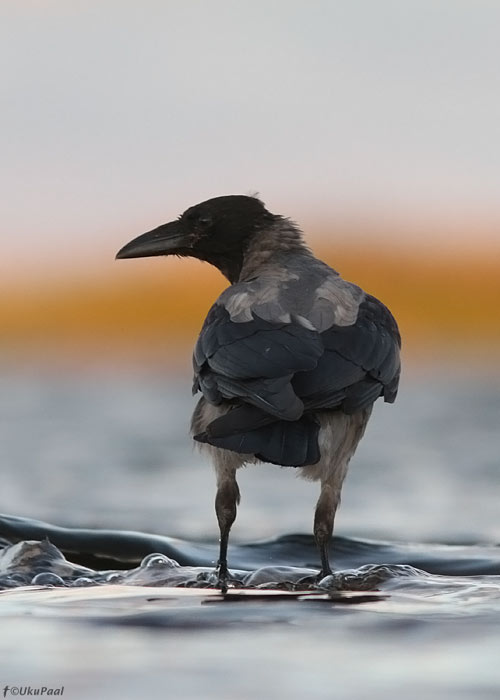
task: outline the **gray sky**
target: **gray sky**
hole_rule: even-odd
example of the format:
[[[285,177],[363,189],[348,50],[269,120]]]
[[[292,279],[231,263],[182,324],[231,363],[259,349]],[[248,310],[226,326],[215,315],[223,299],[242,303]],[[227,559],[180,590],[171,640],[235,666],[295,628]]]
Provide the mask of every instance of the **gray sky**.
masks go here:
[[[214,195],[258,191],[271,210],[290,215],[306,226],[316,218],[355,215],[382,222],[400,218],[426,218],[455,222],[474,216],[500,220],[500,3],[496,0],[342,0],[140,0],[3,0],[0,6],[1,112],[2,266],[49,260],[57,249],[65,260],[76,253],[91,256],[96,244],[113,250],[131,237],[176,215],[189,205]]]

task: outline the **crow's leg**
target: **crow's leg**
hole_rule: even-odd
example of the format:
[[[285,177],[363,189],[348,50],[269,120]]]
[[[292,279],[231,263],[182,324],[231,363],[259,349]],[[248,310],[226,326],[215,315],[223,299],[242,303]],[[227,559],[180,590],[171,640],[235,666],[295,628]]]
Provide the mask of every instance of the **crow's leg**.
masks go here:
[[[329,558],[329,545],[333,530],[335,515],[340,502],[341,490],[348,468],[349,463],[364,432],[373,407],[370,406],[349,416],[341,411],[327,411],[320,416],[320,429],[318,441],[321,455],[320,461],[316,464],[305,468],[304,478],[320,481],[321,485],[320,495],[316,507],[314,521],[314,535],[321,559],[321,566],[320,579],[332,573]]]
[[[316,507],[314,521],[314,533],[315,541],[319,551],[321,560],[321,570],[319,576],[319,580],[332,573],[329,561],[329,545],[333,530],[335,514],[340,501],[340,490],[327,483],[322,482],[320,495]]]
[[[227,554],[229,535],[231,527],[236,517],[237,511],[237,505],[240,500],[240,492],[234,474],[225,473],[223,477],[218,482],[215,502],[215,506],[220,532],[220,545],[219,558],[216,570],[218,581],[218,585],[223,593],[227,592],[228,571],[227,560]]]

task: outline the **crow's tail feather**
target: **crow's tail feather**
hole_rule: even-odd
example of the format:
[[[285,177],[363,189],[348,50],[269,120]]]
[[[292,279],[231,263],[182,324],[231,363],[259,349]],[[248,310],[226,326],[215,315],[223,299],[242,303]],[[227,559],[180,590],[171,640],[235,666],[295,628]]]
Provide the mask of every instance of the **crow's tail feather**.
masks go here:
[[[203,433],[193,436],[196,441],[243,454],[252,454],[262,461],[284,466],[300,467],[317,463],[320,457],[318,441],[319,421],[312,415],[305,415],[296,421],[275,420],[269,423],[269,416],[259,412],[252,416],[253,420],[248,422],[246,428],[238,427],[236,420],[230,420],[223,424],[223,419],[228,419],[239,410],[235,409],[224,416],[212,422]]]

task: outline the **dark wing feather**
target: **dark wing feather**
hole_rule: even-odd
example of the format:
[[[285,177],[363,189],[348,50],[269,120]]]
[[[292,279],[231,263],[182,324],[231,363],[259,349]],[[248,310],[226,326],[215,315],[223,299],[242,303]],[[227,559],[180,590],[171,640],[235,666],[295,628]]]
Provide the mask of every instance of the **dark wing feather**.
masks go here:
[[[368,295],[360,305],[356,323],[350,326],[333,326],[321,335],[326,350],[313,371],[297,373],[292,382],[293,389],[303,401],[307,411],[323,408],[340,408],[347,413],[352,413],[368,406],[382,395],[386,401],[393,402],[396,398],[400,369],[400,337],[396,322],[386,307],[375,298]]]
[[[199,387],[208,401],[218,403],[224,400],[233,403],[234,407],[209,425],[204,433],[195,436],[196,440],[239,452],[254,454],[265,461],[298,466],[315,463],[319,458],[317,441],[318,425],[313,412],[325,409],[339,409],[350,414],[369,406],[380,396],[391,402],[395,400],[399,378],[399,358],[400,338],[396,323],[387,308],[375,298],[367,295],[360,305],[356,322],[350,326],[333,326],[322,333],[306,328],[293,320],[289,323],[271,323],[255,316],[248,322],[234,322],[225,308],[217,303],[209,312],[194,351],[195,387]]]
[[[251,321],[240,323],[232,322],[229,314],[223,306],[215,305],[211,310],[202,329],[194,354],[194,366],[200,388],[208,400],[216,403],[222,399],[241,399],[263,410],[276,418],[295,421],[303,414],[303,403],[292,389],[291,380],[296,372],[314,369],[324,350],[320,335],[297,324],[272,323],[256,317]]]
[[[313,369],[323,352],[323,347],[318,333],[296,324],[271,323],[255,316],[252,321],[239,323],[232,321],[225,307],[216,304],[211,309],[204,324],[194,352],[195,372],[207,362],[212,371],[231,378],[244,380],[248,379],[273,378],[293,373],[299,370]]]

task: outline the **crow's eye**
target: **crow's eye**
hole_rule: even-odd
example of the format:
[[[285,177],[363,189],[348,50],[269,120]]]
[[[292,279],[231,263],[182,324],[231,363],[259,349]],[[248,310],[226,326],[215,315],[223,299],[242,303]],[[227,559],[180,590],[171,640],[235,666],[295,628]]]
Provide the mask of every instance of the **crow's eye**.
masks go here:
[[[212,223],[212,219],[209,217],[201,217],[198,219],[198,223],[203,227],[206,227],[210,225]]]

